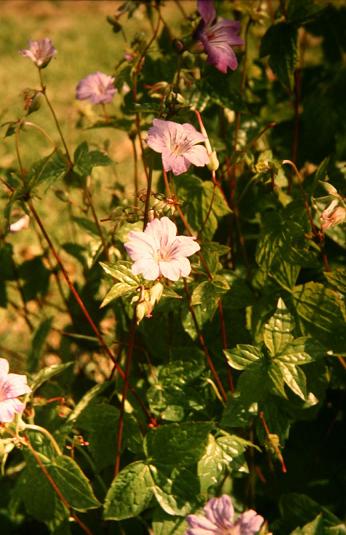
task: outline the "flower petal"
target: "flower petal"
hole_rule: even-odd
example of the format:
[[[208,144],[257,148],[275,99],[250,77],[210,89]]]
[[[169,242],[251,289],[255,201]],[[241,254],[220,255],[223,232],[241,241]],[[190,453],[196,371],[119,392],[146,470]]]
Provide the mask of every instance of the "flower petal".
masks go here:
[[[135,262],[132,267],[132,273],[135,275],[142,274],[146,280],[154,280],[158,278],[160,274],[159,266],[157,262],[153,258],[149,259],[145,258],[146,259],[140,259]]]
[[[6,380],[2,386],[2,395],[8,399],[17,397],[31,392],[31,388],[27,384],[27,377],[24,375],[9,373]]]
[[[185,153],[185,158],[190,161],[193,165],[198,166],[205,166],[205,165],[209,164],[210,159],[208,155],[207,151],[205,147],[201,145],[196,145],[192,147]]]
[[[213,2],[213,0],[198,0],[197,3],[197,9],[205,23],[212,23],[216,16],[216,11]]]
[[[0,377],[7,375],[9,371],[9,364],[7,360],[3,358],[0,358]]]
[[[26,405],[17,399],[7,399],[0,402],[0,422],[5,423],[12,422],[14,418],[16,413],[22,413]]]
[[[256,513],[256,511],[252,510],[248,510],[240,515],[234,525],[235,526],[239,526],[239,530],[242,535],[253,535],[258,532],[260,528],[264,521],[264,518]]]
[[[175,258],[180,256],[187,257],[192,255],[201,249],[194,237],[182,236],[178,236],[175,241],[174,247],[170,252],[172,257]]]

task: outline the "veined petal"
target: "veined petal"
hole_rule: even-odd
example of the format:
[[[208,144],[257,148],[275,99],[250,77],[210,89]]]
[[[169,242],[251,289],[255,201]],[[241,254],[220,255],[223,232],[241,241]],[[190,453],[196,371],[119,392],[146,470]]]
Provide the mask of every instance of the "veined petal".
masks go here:
[[[174,258],[181,256],[188,257],[200,250],[200,247],[197,241],[193,237],[183,236],[178,236],[175,241],[173,246],[170,251],[171,256]]]
[[[143,257],[152,257],[159,248],[159,242],[155,240],[155,236],[148,233],[136,231],[131,231],[128,236],[129,240],[124,245],[125,249],[133,261]]]
[[[12,422],[14,418],[16,413],[22,413],[26,405],[17,399],[15,398],[13,399],[6,399],[0,402],[0,422],[5,423]]]
[[[153,258],[149,259],[144,259],[144,258],[136,261],[131,268],[134,275],[142,274],[145,280],[154,280],[158,278],[160,274],[159,266],[157,262]]]
[[[199,143],[205,141],[205,137],[202,133],[198,132],[194,126],[188,123],[184,123],[181,125],[184,129],[185,133],[187,133],[189,137],[189,141],[193,144]]]
[[[162,161],[165,171],[172,171],[176,175],[182,174],[187,171],[190,166],[190,162],[185,159],[183,155],[179,155],[173,154],[169,149],[165,149],[162,152]]]
[[[219,527],[224,529],[231,528],[233,524],[232,521],[234,513],[234,510],[231,499],[228,495],[224,495],[219,498],[214,498],[209,501],[204,508],[204,512],[206,517],[213,523]]]
[[[185,153],[185,158],[189,160],[190,162],[196,166],[203,166],[208,164],[209,162],[209,157],[207,151],[205,147],[201,145],[196,145],[192,147]]]
[[[242,535],[253,535],[258,532],[260,528],[264,521],[264,518],[256,513],[256,511],[252,510],[248,510],[240,515],[234,525],[239,526],[239,530]]]
[[[170,133],[172,129],[168,127],[167,123],[171,122],[158,119],[154,119],[153,126],[149,129],[148,133],[147,142],[148,146],[155,151],[160,153],[164,150],[170,148]]]
[[[27,384],[27,376],[23,375],[12,373],[8,374],[6,382],[3,384],[2,389],[3,394],[7,399],[11,398],[15,398],[17,397],[31,392],[31,388]]]
[[[181,268],[181,259],[171,259],[168,261],[160,261],[159,264],[160,271],[163,276],[170,280],[174,282],[178,280],[182,275]]]
[[[216,11],[213,2],[213,0],[198,0],[197,3],[197,8],[202,18],[206,24],[212,23],[216,16]]]
[[[218,526],[217,526],[212,522],[204,516],[200,515],[188,515],[186,519],[189,525],[190,529],[196,530],[197,529],[204,530],[200,532],[204,534],[202,535],[206,535],[206,533],[217,533]],[[193,531],[192,533],[198,533],[194,531]]]
[[[165,216],[159,220],[155,220],[151,223],[154,223],[154,221],[160,221],[160,230],[161,234],[160,239],[160,247],[161,249],[170,247],[172,243],[177,240],[176,239],[177,227],[169,218]]]

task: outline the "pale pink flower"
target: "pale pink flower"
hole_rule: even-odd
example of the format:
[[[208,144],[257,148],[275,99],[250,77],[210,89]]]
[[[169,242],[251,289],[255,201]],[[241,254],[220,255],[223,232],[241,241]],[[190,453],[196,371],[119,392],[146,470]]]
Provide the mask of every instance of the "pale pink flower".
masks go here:
[[[322,213],[320,218],[322,222],[321,226],[323,231],[327,230],[331,227],[341,223],[346,222],[346,208],[340,205],[338,200],[334,199],[331,203]]]
[[[199,132],[189,123],[180,124],[175,122],[157,119],[153,120],[153,127],[149,128],[147,142],[150,148],[157,152],[162,153],[162,161],[165,171],[173,171],[174,175],[179,175],[187,171],[191,164],[198,166],[203,166],[209,163],[209,159],[207,151],[205,147],[198,144],[205,141],[205,137]]]
[[[213,0],[198,0],[197,4],[202,20],[198,26],[195,34],[195,38],[200,41],[208,57],[208,62],[213,65],[221,72],[227,73],[228,68],[235,70],[238,65],[237,58],[231,46],[239,46],[244,44],[243,39],[239,37],[240,25],[239,21],[233,21],[221,18],[217,18]]]
[[[7,359],[0,358],[0,422],[5,423],[12,422],[16,413],[22,413],[26,405],[17,398],[20,396],[31,392],[30,388],[27,384],[27,377],[24,375],[9,373],[9,365]]]
[[[57,51],[49,38],[45,38],[40,40],[30,40],[28,44],[29,44],[29,48],[20,50],[19,53],[25,57],[27,57],[33,61],[39,69],[46,67],[49,63],[52,58],[56,55]]]
[[[160,219],[155,219],[147,224],[145,231],[131,231],[129,234],[129,240],[125,245],[127,252],[133,261],[132,272],[136,275],[141,273],[146,280],[156,280],[160,275],[172,281],[176,281],[181,277],[185,277],[189,275],[191,271],[191,265],[187,258],[199,250],[200,247],[193,237],[181,236],[177,236],[177,227],[167,216]]]
[[[264,521],[263,517],[259,515],[253,510],[249,510],[239,516],[234,521],[234,510],[230,496],[224,495],[219,498],[214,498],[208,501],[203,510],[203,515],[188,515],[186,519],[189,526],[184,535],[253,535],[258,532]]]
[[[100,72],[95,72],[82,79],[78,84],[76,90],[76,98],[79,100],[90,100],[94,104],[103,104],[111,102],[117,89],[114,86],[115,78]]]
[[[30,218],[28,214],[24,214],[21,218],[14,222],[15,223],[10,224],[9,228],[10,232],[16,233],[29,228]]]

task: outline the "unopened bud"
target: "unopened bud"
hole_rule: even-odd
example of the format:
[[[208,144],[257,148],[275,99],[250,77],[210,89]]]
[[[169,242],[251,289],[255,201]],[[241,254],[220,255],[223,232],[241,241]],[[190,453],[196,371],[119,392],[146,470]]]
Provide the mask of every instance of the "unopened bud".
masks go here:
[[[159,302],[162,296],[163,291],[164,287],[161,282],[157,282],[149,291],[150,295],[150,302],[153,307],[157,302]]]
[[[216,151],[212,151],[209,155],[209,162],[207,165],[208,169],[212,171],[216,171],[219,167],[219,162],[218,160]]]

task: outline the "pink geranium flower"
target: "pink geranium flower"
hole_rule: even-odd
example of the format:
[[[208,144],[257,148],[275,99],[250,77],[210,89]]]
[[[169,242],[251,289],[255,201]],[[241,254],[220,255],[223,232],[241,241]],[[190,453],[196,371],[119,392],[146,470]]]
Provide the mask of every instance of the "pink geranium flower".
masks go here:
[[[132,272],[136,275],[141,273],[146,280],[156,280],[160,275],[172,281],[176,281],[181,277],[185,277],[189,275],[191,271],[191,265],[187,258],[199,250],[200,247],[193,237],[181,236],[177,236],[177,227],[167,216],[160,219],[155,219],[148,223],[144,232],[136,231],[129,232],[129,240],[125,245],[127,252],[133,261]]]
[[[115,78],[100,72],[95,72],[82,79],[78,84],[76,90],[76,98],[79,100],[90,100],[94,104],[103,104],[111,102],[117,89],[114,86]]]
[[[205,141],[205,137],[191,125],[187,123],[181,124],[175,122],[156,119],[153,120],[153,127],[149,128],[147,142],[150,148],[157,152],[162,153],[162,161],[165,171],[172,170],[175,175],[179,175],[187,171],[191,164],[198,166],[203,166],[209,163],[209,159],[207,151],[205,147],[198,144]]]
[[[40,40],[30,40],[28,44],[29,44],[29,48],[20,50],[19,53],[25,57],[27,57],[33,61],[39,69],[46,67],[52,58],[56,55],[57,51],[49,38],[45,38]]]
[[[238,65],[237,58],[231,46],[239,46],[244,44],[244,40],[239,37],[240,27],[240,22],[216,17],[216,11],[212,0],[198,0],[197,4],[202,20],[196,30],[195,36],[200,42],[208,57],[208,62],[215,66],[220,72],[227,73],[228,68],[235,70]]]
[[[7,359],[0,358],[0,422],[5,423],[12,422],[16,413],[22,413],[25,407],[24,403],[17,399],[17,397],[31,392],[30,388],[27,384],[27,380],[26,376],[12,373],[9,373],[9,365]]]
[[[249,510],[239,516],[234,521],[234,510],[230,496],[224,495],[219,498],[214,498],[208,501],[203,510],[203,515],[188,515],[186,520],[189,526],[184,535],[253,535],[257,533],[264,521],[263,517],[259,515],[253,510]]]

